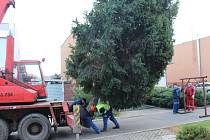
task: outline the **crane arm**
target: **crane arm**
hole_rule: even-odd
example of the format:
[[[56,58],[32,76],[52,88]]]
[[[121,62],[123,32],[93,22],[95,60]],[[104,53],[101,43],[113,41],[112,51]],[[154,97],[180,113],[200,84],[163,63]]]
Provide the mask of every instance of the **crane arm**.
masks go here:
[[[13,71],[14,57],[14,37],[12,35],[8,35],[10,36],[7,36],[7,43],[6,58],[6,63],[5,67],[7,71],[8,71],[6,75],[6,79],[11,79],[13,75],[12,76]],[[4,16],[6,12],[10,5],[13,5],[11,6],[15,7],[15,1],[13,0],[0,0],[0,23],[1,25]]]
[[[3,18],[9,6],[12,5],[14,8],[15,6],[15,1],[13,0],[0,0],[0,25],[1,23]]]

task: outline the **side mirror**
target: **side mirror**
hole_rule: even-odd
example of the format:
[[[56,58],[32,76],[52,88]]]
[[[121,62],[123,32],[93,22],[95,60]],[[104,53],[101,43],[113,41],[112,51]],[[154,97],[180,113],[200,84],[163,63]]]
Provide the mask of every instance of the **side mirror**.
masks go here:
[[[42,58],[42,62],[45,62],[45,58]]]
[[[10,0],[9,3],[9,5],[12,5],[14,9],[15,7],[15,1],[14,0]]]

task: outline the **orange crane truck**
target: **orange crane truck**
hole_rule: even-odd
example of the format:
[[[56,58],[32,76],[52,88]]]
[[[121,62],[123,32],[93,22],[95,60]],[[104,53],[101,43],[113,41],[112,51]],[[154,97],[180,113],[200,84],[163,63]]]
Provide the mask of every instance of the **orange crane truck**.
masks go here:
[[[55,131],[58,127],[67,126],[74,127],[74,117],[73,112],[69,112],[68,103],[64,101],[52,102],[47,102],[46,100],[47,94],[45,89],[45,85],[41,68],[41,62],[34,60],[28,60],[14,61],[14,38],[12,35],[8,35],[6,39],[7,40],[6,51],[6,57],[5,68],[0,69],[0,140],[7,140],[10,133],[17,132],[21,140],[46,140],[50,137],[51,129],[53,126]],[[0,0],[0,25],[9,5],[15,7],[15,4],[14,0]]]

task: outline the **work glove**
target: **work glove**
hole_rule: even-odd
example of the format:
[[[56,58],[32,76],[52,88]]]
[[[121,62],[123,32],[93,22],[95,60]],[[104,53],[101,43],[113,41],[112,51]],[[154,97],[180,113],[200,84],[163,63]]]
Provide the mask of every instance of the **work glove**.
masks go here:
[[[106,114],[105,113],[106,110],[103,108],[102,108],[98,111],[102,114]]]
[[[113,108],[111,106],[109,110],[111,113],[113,110]]]

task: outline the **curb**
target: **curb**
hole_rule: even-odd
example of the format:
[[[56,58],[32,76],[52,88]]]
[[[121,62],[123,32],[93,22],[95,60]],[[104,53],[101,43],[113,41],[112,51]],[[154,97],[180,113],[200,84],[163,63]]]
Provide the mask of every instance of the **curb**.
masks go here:
[[[132,132],[120,133],[117,135],[113,135],[98,137],[97,138],[85,139],[86,140],[94,140],[107,138],[107,139],[120,136],[128,135],[140,133],[148,132],[160,130],[165,129],[163,128],[157,128],[155,129],[151,129],[143,130]],[[168,136],[170,134],[166,135],[164,136]],[[175,134],[174,136],[176,137]],[[170,136],[171,135],[172,135],[171,133]]]

